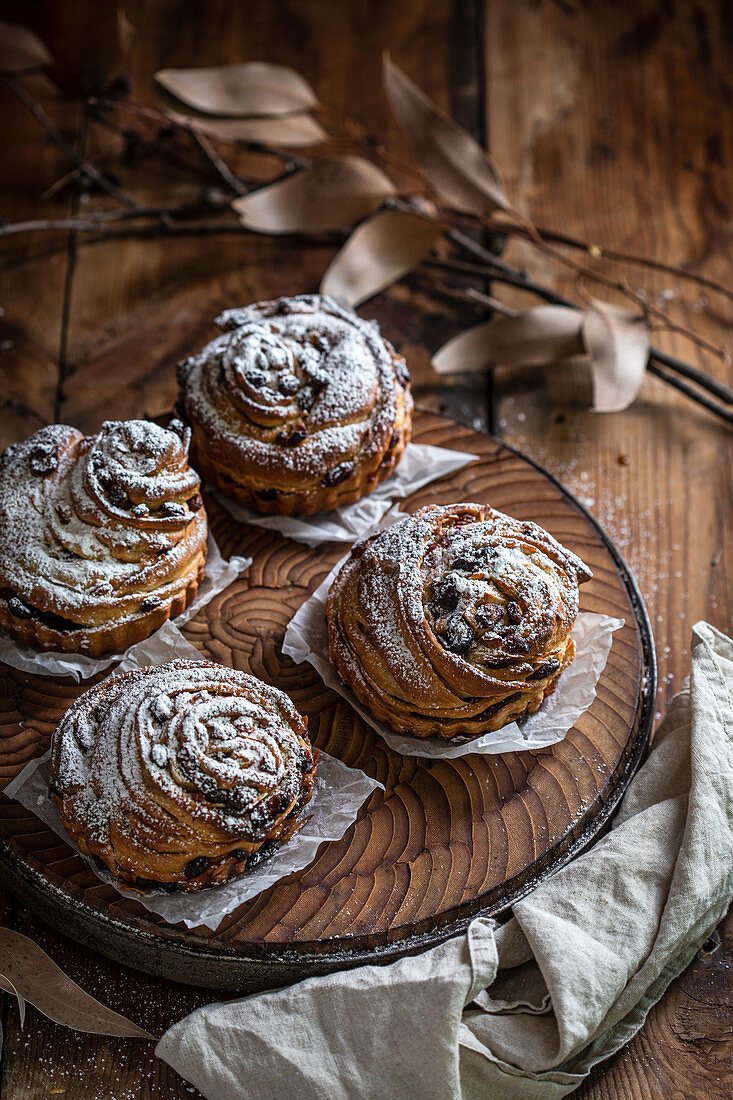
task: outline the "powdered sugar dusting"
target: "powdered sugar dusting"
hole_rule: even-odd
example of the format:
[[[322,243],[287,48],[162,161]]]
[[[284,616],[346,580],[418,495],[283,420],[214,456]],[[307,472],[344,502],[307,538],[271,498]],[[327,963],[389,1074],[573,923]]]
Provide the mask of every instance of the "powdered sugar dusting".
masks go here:
[[[69,620],[69,629],[119,623],[140,613],[142,601],[153,596],[161,607],[169,603],[189,585],[191,563],[203,559],[206,537],[206,519],[198,493],[199,479],[187,462],[188,435],[182,424],[180,434],[144,420],[105,423],[96,437],[85,437],[73,428],[61,425],[48,426],[4,453],[0,467],[0,583],[5,599],[18,598],[20,615],[24,607]]]
[[[399,394],[403,400],[408,378],[404,363],[381,337],[378,328],[326,296],[303,296],[258,304],[224,313],[216,322],[227,330],[179,368],[185,411],[218,461],[240,476],[267,476],[269,484],[287,489],[319,486],[323,478],[347,463],[381,454],[388,448],[397,416]]]
[[[343,678],[374,713],[400,730],[445,736],[478,735],[494,720],[499,725],[530,707],[535,709],[574,653],[570,636],[578,609],[578,584],[591,576],[581,561],[536,524],[521,522],[483,505],[460,504],[426,507],[355,548],[333,584],[328,603],[330,653]],[[463,726],[451,730],[451,721]]]
[[[191,854],[216,857],[227,843],[261,841],[298,799],[314,764],[303,721],[285,694],[249,675],[206,662],[175,661],[166,665],[144,668],[111,677],[84,693],[68,710],[53,737],[51,765],[52,789],[61,801],[69,830],[90,854],[97,855],[122,878],[171,878],[164,871],[169,856],[175,868]]]

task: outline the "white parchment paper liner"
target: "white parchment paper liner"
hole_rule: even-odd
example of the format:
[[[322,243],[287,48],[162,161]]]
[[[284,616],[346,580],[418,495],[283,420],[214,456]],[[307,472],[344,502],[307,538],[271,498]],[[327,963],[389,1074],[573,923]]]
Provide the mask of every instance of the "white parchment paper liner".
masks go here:
[[[430,482],[445,476],[476,460],[480,456],[429,445],[409,443],[393,474],[366,497],[350,505],[309,516],[292,516],[264,515],[241,506],[217,491],[211,492],[215,498],[237,521],[270,529],[307,545],[317,545],[326,541],[351,543],[374,529],[389,508],[392,501],[404,498]]]
[[[215,930],[226,915],[284,877],[309,865],[322,841],[339,840],[356,817],[358,810],[375,789],[384,789],[382,784],[321,751],[319,758],[312,799],[303,812],[304,825],[283,847],[250,871],[220,886],[213,886],[194,893],[141,892],[120,888],[110,876],[100,872],[91,860],[86,861],[99,879],[115,886],[119,893],[137,900],[147,909],[161,916],[170,923],[184,922],[187,927],[206,926]],[[48,788],[50,751],[32,760],[6,788],[4,793],[31,811],[74,849],[78,849],[64,827]],[[169,622],[158,633],[130,650],[117,671],[169,661],[177,657],[192,660],[203,660],[200,653],[184,637],[175,625]]]
[[[624,625],[624,620],[587,612],[578,614],[572,636],[576,644],[576,658],[558,679],[556,691],[544,701],[538,712],[464,744],[442,744],[435,740],[424,740],[396,733],[362,706],[352,691],[343,684],[329,658],[326,618],[326,599],[331,584],[347,557],[343,557],[310,598],[300,608],[287,625],[282,651],[298,663],[306,661],[316,669],[328,687],[338,692],[393,749],[403,755],[425,758],[453,758],[471,754],[490,754],[541,748],[561,741],[595,697],[597,684],[610,652],[613,632]],[[393,522],[404,517],[398,514],[387,517]]]
[[[166,634],[167,622],[148,638],[129,647],[122,653],[96,658],[81,654],[37,650],[17,642],[0,630],[0,661],[18,669],[32,673],[71,677],[77,681],[89,678],[126,657],[132,657],[156,637],[171,638],[172,634]],[[172,621],[179,625],[185,624],[216,595],[227,587],[252,564],[252,559],[234,555],[228,561],[223,558],[210,531],[207,541],[207,558],[203,578],[194,600],[189,607]],[[145,663],[157,663],[138,660],[132,667]],[[157,661],[174,659],[174,653]]]

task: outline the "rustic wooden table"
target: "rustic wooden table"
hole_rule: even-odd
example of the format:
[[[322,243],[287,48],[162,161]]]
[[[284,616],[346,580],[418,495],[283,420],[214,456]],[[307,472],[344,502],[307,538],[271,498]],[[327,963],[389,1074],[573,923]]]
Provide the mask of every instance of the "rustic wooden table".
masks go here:
[[[414,79],[489,145],[503,172],[510,195],[537,223],[678,264],[730,283],[733,134],[730,122],[731,20],[714,0],[672,5],[663,0],[616,4],[521,0],[375,0],[360,3],[326,0],[243,4],[132,0],[120,6],[75,0],[64,5],[5,1],[2,18],[34,25],[60,63],[59,79],[95,87],[110,71],[128,73],[136,102],[149,102],[152,76],[158,68],[265,59],[293,65],[311,81],[323,102],[353,116],[405,158],[410,156],[380,91],[381,51],[386,48]],[[409,357],[419,403],[494,432],[548,468],[595,513],[625,555],[646,600],[658,646],[660,715],[687,673],[691,624],[702,617],[730,631],[730,496],[733,453],[727,428],[653,378],[647,380],[637,404],[621,415],[593,415],[571,401],[579,388],[567,372],[501,371],[492,380],[438,385],[428,354],[473,316],[424,297],[416,286],[399,285],[365,306]],[[73,230],[8,238],[3,243],[0,345],[0,447],[55,419],[92,431],[104,417],[162,413],[172,405],[174,362],[207,335],[211,318],[221,307],[316,288],[333,248],[244,235],[134,238],[89,243]],[[578,1097],[728,1096],[730,1092],[730,924],[724,925],[651,1013],[644,1027],[624,1051],[596,1070]],[[194,1091],[156,1059],[151,1044],[85,1036],[54,1025],[31,1009],[23,1031],[14,1002],[6,996],[0,1096],[9,1100],[58,1096],[88,1100],[190,1096]],[[0,906],[0,921],[33,936],[88,991],[156,1033],[212,996],[145,976],[74,945],[6,896]],[[70,163],[8,89],[0,87],[0,112],[5,134],[0,186],[0,217],[6,221],[66,217],[109,205],[106,199],[64,187],[44,195]],[[203,177],[133,148],[120,159],[121,135],[87,124],[74,101],[54,101],[49,109],[82,157],[97,156],[138,199],[153,203],[197,197]],[[680,284],[674,277],[635,267],[629,280],[673,307],[711,341],[730,345],[723,300],[693,290],[688,307],[676,307]],[[681,337],[654,334],[661,345],[723,378],[726,367]],[[578,290],[571,279],[510,245],[510,256],[562,291]]]

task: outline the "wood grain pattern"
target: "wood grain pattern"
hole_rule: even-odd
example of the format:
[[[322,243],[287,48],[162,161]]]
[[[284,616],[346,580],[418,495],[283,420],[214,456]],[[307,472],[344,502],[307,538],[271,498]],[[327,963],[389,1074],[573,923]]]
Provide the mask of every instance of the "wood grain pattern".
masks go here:
[[[260,59],[296,64],[327,103],[355,115],[405,158],[409,156],[378,89],[379,52],[386,47],[422,86],[480,136],[483,131],[513,193],[537,219],[607,244],[626,245],[730,279],[731,131],[722,105],[730,95],[731,41],[729,12],[716,0],[684,4],[655,0],[618,4],[483,0],[362,4],[341,0],[235,5],[217,0],[198,5],[172,0],[131,0],[123,8],[138,32],[119,53],[115,6],[76,0],[58,6],[50,0],[6,0],[2,17],[34,24],[61,62],[64,87],[113,59],[133,77],[133,95],[144,101],[157,67]],[[631,564],[652,615],[661,671],[659,712],[687,674],[689,625],[701,616],[730,631],[731,573],[723,547],[730,546],[732,449],[718,428],[652,379],[645,384],[642,403],[614,417],[593,416],[574,406],[573,382],[538,371],[501,372],[492,401],[484,379],[437,380],[429,368],[429,353],[475,316],[472,310],[458,312],[400,284],[364,307],[408,355],[420,403],[493,429],[549,468],[598,515]],[[204,337],[212,312],[245,299],[314,288],[332,253],[265,243],[258,252],[201,238],[170,250],[170,241],[127,242],[123,251],[66,240],[54,251],[47,237],[2,242],[2,304],[11,331],[2,333],[0,398],[12,384],[12,405],[0,410],[1,445],[23,436],[51,417],[54,396],[94,429],[103,416],[168,408],[173,340]],[[653,1095],[728,1097],[731,1043],[720,1042],[731,955],[730,931],[710,956],[702,953],[668,992],[626,1050],[596,1069],[578,1095],[583,1100],[645,1100]],[[193,1092],[143,1044],[73,1034],[31,1011],[23,1033],[12,1000],[6,997],[0,1095],[19,1100],[62,1094],[70,1100],[188,1097]],[[2,920],[36,938],[85,988],[156,1032],[212,996],[125,969],[57,934],[10,896]],[[0,87],[7,154],[0,175],[3,218],[58,216],[69,210],[69,191],[48,202],[40,196],[67,168],[33,119]],[[174,180],[178,199],[197,193],[203,182],[151,157],[131,171],[118,160],[120,146],[106,133],[85,133],[68,102],[51,106],[67,133],[145,198],[164,195]],[[716,302],[690,314],[703,334],[725,341],[725,310]],[[147,327],[168,320],[168,338],[152,346]],[[543,263],[541,274],[567,292],[569,281]],[[671,286],[640,271],[633,276],[660,292]],[[5,338],[31,351],[11,361]],[[80,198],[89,210],[107,205],[94,193]],[[666,347],[694,357],[688,344],[673,339]],[[105,354],[118,372],[115,380],[96,358]],[[247,170],[267,172],[267,163],[247,158]],[[82,256],[83,284],[74,265]],[[704,369],[723,371],[710,359]]]
[[[308,719],[313,743],[381,781],[387,789],[373,794],[341,841],[322,845],[314,862],[231,912],[216,931],[175,929],[98,880],[79,858],[22,806],[6,799],[0,806],[1,855],[17,891],[51,920],[114,957],[127,938],[127,957],[145,969],[194,982],[240,989],[280,985],[285,980],[372,957],[382,960],[426,945],[463,926],[474,912],[501,912],[597,833],[641,756],[650,730],[654,675],[650,636],[637,595],[603,538],[583,511],[540,471],[500,444],[448,420],[420,413],[415,417],[415,440],[467,450],[480,460],[416,493],[405,504],[409,511],[430,502],[478,501],[541,524],[590,565],[595,576],[582,590],[582,608],[624,618],[626,625],[617,634],[593,704],[559,745],[531,752],[431,761],[395,754],[308,666],[297,666],[280,652],[287,621],[345,550],[334,543],[312,549],[262,529],[237,524],[220,506],[212,506],[212,529],[225,555],[237,551],[255,559],[249,571],[210,603],[185,630],[205,655],[258,676],[285,690]],[[0,770],[4,782],[47,745],[49,732],[83,687],[8,670]],[[187,953],[183,970],[175,949],[204,952],[203,962]],[[152,950],[134,932],[163,937]]]
[[[606,246],[670,261],[733,286],[730,197],[733,192],[733,130],[719,105],[730,92],[731,60],[730,11],[714,3],[670,5],[654,0],[631,4],[573,5],[572,15],[561,5],[487,4],[485,30],[487,127],[492,151],[502,168],[510,194],[534,221]],[[660,717],[688,670],[691,626],[702,617],[730,633],[733,621],[729,551],[733,537],[733,489],[731,431],[654,378],[647,376],[639,400],[622,415],[601,416],[579,406],[576,394],[588,392],[575,371],[500,371],[496,379],[496,417],[500,435],[555,473],[592,511],[620,547],[640,585],[658,641]],[[651,301],[669,310],[674,320],[691,326],[714,344],[731,351],[730,302],[666,274],[591,259],[581,252],[572,254],[607,275],[626,275],[633,287],[645,287]],[[584,291],[608,299],[614,295],[514,242],[507,256],[573,299]],[[682,337],[655,330],[654,343],[730,384],[731,368]],[[508,291],[505,299],[526,307],[535,299]]]
[[[711,2],[672,4],[659,0],[614,4],[537,4],[521,2],[484,4],[486,136],[513,198],[534,221],[606,246],[630,250],[733,284],[730,196],[733,192],[733,132],[722,103],[729,98],[733,44],[729,6]],[[733,627],[730,549],[733,543],[733,449],[729,432],[655,379],[647,378],[636,405],[620,415],[598,416],[581,407],[577,397],[588,392],[588,380],[573,371],[498,371],[494,380],[495,431],[548,468],[588,506],[620,548],[639,585],[654,629],[659,667],[656,713],[659,719],[689,671],[690,630],[697,619],[706,619],[730,634]],[[652,1011],[643,1029],[620,1054],[597,1068],[577,1094],[579,1100],[709,1096],[721,1100],[731,1092],[730,966],[733,917],[729,915],[711,954],[701,954]],[[729,305],[665,274],[594,261],[602,273],[628,276],[633,287],[646,286],[651,298],[712,342],[731,349]],[[506,256],[567,296],[595,288],[513,242]],[[731,369],[679,336],[655,331],[655,343],[731,384]],[[519,307],[532,304],[532,297],[506,292],[501,296]]]

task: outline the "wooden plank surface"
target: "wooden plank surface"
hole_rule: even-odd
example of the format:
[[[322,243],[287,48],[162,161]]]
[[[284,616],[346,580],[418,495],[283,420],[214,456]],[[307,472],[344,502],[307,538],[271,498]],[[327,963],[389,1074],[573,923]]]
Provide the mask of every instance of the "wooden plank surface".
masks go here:
[[[292,64],[310,79],[324,102],[354,116],[406,158],[408,154],[379,91],[380,52],[386,47],[422,86],[478,133],[483,122],[511,193],[538,222],[704,270],[730,281],[731,132],[722,107],[729,85],[731,35],[723,6],[707,0],[692,6],[650,2],[617,5],[515,2],[343,3],[339,0],[267,5],[187,4],[174,0],[126,3],[125,14],[137,34],[122,42],[116,22],[88,0],[63,5],[7,3],[3,18],[35,22],[70,77],[116,58],[131,75],[136,99],[145,102],[157,67],[262,59]],[[33,430],[58,405],[64,418],[91,428],[105,415],[154,414],[171,404],[170,366],[187,342],[205,337],[205,313],[252,298],[315,288],[332,251],[252,238],[149,241],[81,246],[71,238],[54,251],[48,238],[27,238],[2,249],[3,305],[14,348],[3,351],[2,420],[2,445]],[[500,433],[544,464],[589,504],[628,558],[650,608],[660,663],[660,712],[687,672],[689,627],[700,616],[730,630],[731,582],[723,546],[730,553],[731,448],[724,430],[650,379],[641,401],[626,413],[600,418],[567,405],[568,380],[519,372],[496,379],[494,417]],[[654,1008],[646,1025],[625,1051],[595,1071],[579,1097],[724,1096],[731,1055],[723,1015],[731,955],[730,931],[723,930]],[[30,1010],[25,1031],[19,1029],[16,1007],[6,998],[0,1096],[20,1100],[50,1095],[74,1098],[190,1097],[193,1091],[154,1057],[148,1044],[71,1034]],[[210,997],[115,966],[51,932],[8,897],[3,919],[36,938],[86,989],[156,1033]],[[428,367],[429,351],[471,315],[432,305],[427,319],[411,308],[406,288],[398,286],[363,311],[382,318],[391,336],[407,351],[423,404],[458,411],[466,423],[486,424],[493,413],[482,383],[441,392]],[[66,168],[33,121],[2,91],[8,151],[3,169],[0,217],[57,216],[76,200],[64,193],[50,205],[39,196]],[[179,200],[198,192],[203,182],[151,157],[120,176],[143,200],[166,194],[174,180]],[[61,103],[57,119],[87,155],[98,141],[116,163],[118,147],[108,133],[89,133]],[[720,303],[696,300],[687,314],[710,339],[723,341]],[[170,318],[171,343],[152,346],[148,334],[161,317]],[[632,276],[656,294],[679,287],[638,270]],[[110,380],[108,364],[126,350],[130,372]],[[672,339],[665,346],[697,362],[696,349]],[[569,281],[543,262],[542,275],[568,291]],[[706,370],[725,369],[707,356]]]
[[[660,0],[623,4],[532,4],[486,3],[485,33],[487,137],[511,195],[535,222],[597,243],[685,266],[731,285],[733,281],[730,197],[733,190],[733,130],[722,104],[731,69],[730,11],[713,3],[669,5]],[[630,566],[647,605],[657,645],[659,717],[689,670],[690,627],[702,617],[730,633],[733,602],[730,558],[733,524],[730,431],[650,377],[637,403],[625,413],[604,417],[570,405],[578,375],[504,370],[495,384],[498,433],[552,471],[590,508],[615,541]],[[729,918],[711,955],[702,953],[652,1011],[643,1029],[620,1054],[594,1071],[576,1095],[583,1098],[729,1096],[732,1049],[724,1021],[731,990],[728,972],[733,924]],[[662,274],[627,268],[633,287],[646,286],[652,299],[669,306],[676,320],[691,324],[709,340],[731,347],[729,311],[719,299]],[[513,244],[505,257],[517,260],[542,282],[550,277],[559,292],[576,297],[576,277]],[[730,382],[730,369],[681,338],[655,332],[655,343]],[[519,306],[533,304],[527,295],[504,295]],[[619,273],[613,265],[601,264],[603,272]]]

